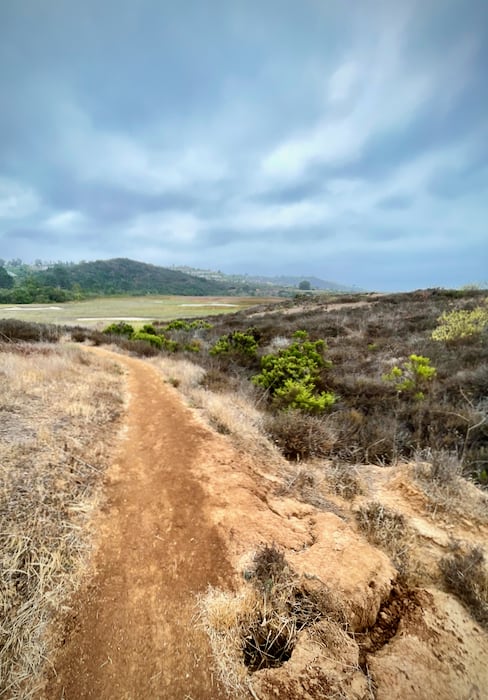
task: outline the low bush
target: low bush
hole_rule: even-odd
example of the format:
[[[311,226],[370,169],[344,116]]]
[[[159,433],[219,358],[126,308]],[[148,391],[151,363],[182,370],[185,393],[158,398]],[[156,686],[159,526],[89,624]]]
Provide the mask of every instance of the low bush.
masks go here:
[[[311,415],[293,409],[272,415],[268,415],[265,420],[265,430],[270,439],[274,442],[285,457],[292,461],[318,457],[324,457],[330,454],[335,444],[335,435],[329,424],[319,417]]]
[[[245,333],[240,331],[236,331],[220,337],[209,351],[209,355],[216,356],[224,354],[241,355],[252,357],[256,356],[258,348],[258,342],[254,333],[251,330]]]
[[[103,330],[103,333],[107,335],[116,335],[128,337],[132,337],[135,332],[133,326],[123,321],[121,321],[116,323],[112,323]]]
[[[20,341],[27,342],[57,342],[60,338],[62,329],[58,326],[47,324],[32,323],[15,319],[4,319],[0,321],[0,342],[16,342]]]
[[[436,375],[437,369],[431,366],[429,358],[421,355],[411,354],[406,362],[403,363],[402,367],[394,366],[389,373],[383,375],[384,380],[393,384],[400,395],[410,394],[416,400],[423,400],[425,397],[425,392],[429,384]]]
[[[434,330],[431,335],[432,339],[439,341],[453,341],[479,334],[488,326],[488,305],[486,300],[484,306],[479,306],[472,310],[456,310],[449,312],[444,312],[439,318],[439,325]]]
[[[163,339],[159,336],[146,332],[142,331],[138,331],[132,335],[131,340],[136,341],[144,341],[159,349],[163,348]]]
[[[336,401],[336,396],[331,392],[325,392],[317,393],[317,385],[321,370],[331,368],[331,362],[324,359],[324,353],[327,347],[323,340],[309,341],[306,331],[297,331],[293,334],[294,342],[276,353],[264,355],[261,359],[261,372],[251,378],[256,385],[263,387],[274,400],[275,404],[280,408],[296,408],[311,412],[320,412],[332,406]]]

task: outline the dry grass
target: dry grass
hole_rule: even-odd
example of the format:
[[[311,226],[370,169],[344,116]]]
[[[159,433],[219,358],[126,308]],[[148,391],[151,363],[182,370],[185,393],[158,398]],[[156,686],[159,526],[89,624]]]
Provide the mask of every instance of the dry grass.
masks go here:
[[[248,697],[247,691],[251,686],[251,674],[259,669],[278,667],[290,658],[301,632],[307,628],[313,635],[314,626],[327,619],[341,622],[341,613],[331,593],[323,587],[312,586],[298,577],[289,567],[282,553],[274,545],[260,547],[255,553],[249,569],[243,572],[248,584],[238,593],[228,593],[210,589],[200,600],[200,615],[203,626],[209,637],[220,679],[233,698]]]
[[[486,493],[476,487],[462,476],[463,468],[460,460],[456,455],[445,451],[437,451],[419,455],[413,470],[413,478],[426,496],[430,510],[434,516],[451,518],[457,514],[463,518],[467,517],[484,524],[488,523],[488,497]]]
[[[79,348],[40,345],[2,346],[0,354],[0,605],[2,617],[0,629],[0,695],[14,699],[31,697],[36,685],[36,679],[45,661],[48,625],[77,585],[89,544],[87,523],[97,499],[97,487],[109,457],[109,437],[122,408],[120,373],[114,364],[98,360]]]
[[[254,456],[259,456],[279,462],[281,458],[275,446],[268,439],[264,432],[263,423],[264,418],[263,414],[256,406],[256,402],[252,394],[252,386],[246,394],[244,387],[233,393],[229,392],[217,393],[202,387],[206,372],[202,367],[184,359],[176,359],[164,356],[153,359],[152,363],[159,369],[166,379],[181,392],[191,406],[200,410],[208,423],[221,434],[229,435],[236,447]]]
[[[402,576],[407,576],[409,568],[409,554],[412,544],[412,535],[409,531],[405,517],[401,514],[376,501],[372,501],[360,507],[355,514],[357,523],[360,530],[366,537],[370,543],[384,550],[390,557],[394,565]]]
[[[452,554],[443,558],[440,562],[440,567],[446,588],[455,595],[467,606],[475,620],[486,629],[488,629],[488,571],[483,552],[480,546],[468,547],[464,552],[458,543],[454,542],[452,546]]]

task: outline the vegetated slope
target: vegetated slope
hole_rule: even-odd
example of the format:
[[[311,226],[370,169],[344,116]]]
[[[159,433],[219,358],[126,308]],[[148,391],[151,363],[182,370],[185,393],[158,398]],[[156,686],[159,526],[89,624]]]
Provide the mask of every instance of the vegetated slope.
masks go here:
[[[123,258],[110,259],[69,265],[56,265],[48,269],[33,274],[32,279],[43,286],[72,290],[77,287],[83,292],[94,294],[150,294],[212,296],[231,293],[228,285],[221,282],[204,279],[166,268]]]

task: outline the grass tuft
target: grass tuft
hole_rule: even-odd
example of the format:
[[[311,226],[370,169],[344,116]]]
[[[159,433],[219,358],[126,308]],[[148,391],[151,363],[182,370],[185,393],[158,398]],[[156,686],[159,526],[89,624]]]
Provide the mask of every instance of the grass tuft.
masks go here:
[[[453,594],[466,605],[475,620],[486,629],[488,629],[488,571],[483,551],[480,546],[472,546],[463,551],[458,543],[452,543],[453,553],[443,558],[439,564],[447,590]]]

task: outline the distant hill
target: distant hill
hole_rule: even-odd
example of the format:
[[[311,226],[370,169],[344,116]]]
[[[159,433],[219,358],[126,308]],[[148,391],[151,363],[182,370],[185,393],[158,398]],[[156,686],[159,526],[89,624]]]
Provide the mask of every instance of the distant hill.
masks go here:
[[[191,275],[196,275],[210,280],[226,282],[238,287],[247,286],[251,288],[260,287],[286,288],[298,289],[300,283],[304,281],[308,281],[312,289],[325,291],[342,292],[355,292],[364,291],[355,286],[346,286],[335,282],[329,281],[313,276],[306,275],[300,276],[272,276],[240,274],[227,274],[220,271],[216,271],[194,268],[186,266],[172,267],[172,269]]]
[[[85,293],[105,295],[122,294],[150,294],[206,296],[230,294],[230,284],[219,281],[205,279],[176,270],[152,265],[123,258],[117,258],[76,264],[58,264],[41,271],[33,273],[31,279],[42,286],[59,288],[70,291],[80,290]]]

